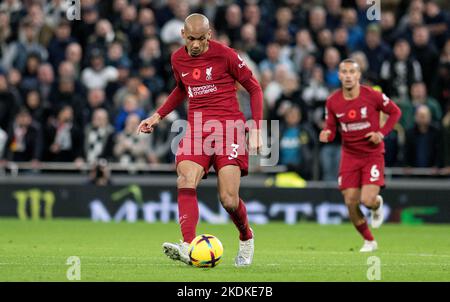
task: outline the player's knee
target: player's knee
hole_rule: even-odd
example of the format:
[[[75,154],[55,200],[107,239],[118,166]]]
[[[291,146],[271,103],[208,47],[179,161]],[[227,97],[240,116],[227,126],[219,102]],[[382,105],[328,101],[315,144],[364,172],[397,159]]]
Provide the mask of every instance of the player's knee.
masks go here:
[[[196,188],[196,184],[195,175],[192,173],[191,173],[187,172],[189,173],[185,173],[179,174],[179,175],[177,179],[177,187],[180,188]]]
[[[239,203],[239,197],[235,194],[231,194],[227,192],[225,193],[220,193],[219,197],[223,207],[228,211],[232,211],[236,209],[238,207]]]
[[[365,206],[370,208],[376,204],[376,195],[366,195],[361,197],[361,203]]]
[[[347,207],[353,207],[358,206],[360,201],[358,199],[354,198],[346,198],[345,201],[345,205],[346,203]]]

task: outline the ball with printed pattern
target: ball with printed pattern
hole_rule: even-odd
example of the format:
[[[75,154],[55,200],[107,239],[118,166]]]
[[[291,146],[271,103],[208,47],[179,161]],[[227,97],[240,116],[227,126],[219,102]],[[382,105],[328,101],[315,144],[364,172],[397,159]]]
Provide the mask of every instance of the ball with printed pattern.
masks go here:
[[[191,243],[189,247],[189,256],[193,266],[205,268],[212,268],[218,265],[222,259],[223,253],[223,248],[222,244],[218,238],[212,235],[208,234],[203,234],[196,237]]]

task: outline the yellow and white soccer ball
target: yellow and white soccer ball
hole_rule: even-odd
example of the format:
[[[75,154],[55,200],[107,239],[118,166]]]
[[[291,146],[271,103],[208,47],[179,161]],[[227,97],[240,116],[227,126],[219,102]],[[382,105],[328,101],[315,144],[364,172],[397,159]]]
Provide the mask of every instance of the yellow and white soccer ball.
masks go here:
[[[189,247],[189,256],[193,266],[200,267],[213,267],[217,266],[220,262],[222,258],[223,254],[223,247],[219,239],[213,235],[207,234],[203,234],[196,237],[191,243]]]

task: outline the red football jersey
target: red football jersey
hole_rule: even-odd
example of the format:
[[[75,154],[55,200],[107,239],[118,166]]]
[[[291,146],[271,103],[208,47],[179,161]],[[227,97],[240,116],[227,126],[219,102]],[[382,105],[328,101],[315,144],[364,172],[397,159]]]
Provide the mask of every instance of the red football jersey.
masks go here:
[[[179,87],[184,86],[188,100],[188,119],[191,123],[195,112],[201,112],[203,121],[214,119],[221,121],[230,120],[245,120],[243,113],[239,109],[239,105],[236,94],[236,81],[241,83],[252,77],[252,73],[240,56],[231,48],[210,39],[208,50],[204,53],[196,57],[189,56],[184,46],[173,53],[171,60],[173,70],[175,78]]]
[[[354,99],[350,100],[344,99],[342,89],[337,90],[327,99],[326,106],[326,129],[332,131],[328,141],[333,141],[335,136],[337,127],[339,124],[339,130],[341,134],[343,151],[356,156],[362,156],[373,153],[384,153],[384,141],[377,145],[368,141],[366,134],[373,131],[375,132],[380,131],[383,135],[387,135],[391,130],[400,117],[400,110],[397,105],[384,94],[377,91],[368,86],[360,85],[360,95]],[[390,115],[385,125],[380,130],[380,111]]]

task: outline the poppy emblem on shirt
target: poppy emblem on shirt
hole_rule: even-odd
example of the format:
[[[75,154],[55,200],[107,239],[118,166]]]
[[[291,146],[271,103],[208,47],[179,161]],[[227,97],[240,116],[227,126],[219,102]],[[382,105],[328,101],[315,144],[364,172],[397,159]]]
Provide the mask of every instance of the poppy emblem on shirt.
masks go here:
[[[351,119],[355,119],[356,117],[356,110],[353,109],[348,112],[348,117]]]
[[[197,80],[200,78],[201,74],[201,73],[200,69],[196,68],[195,68],[192,73],[193,78]]]

